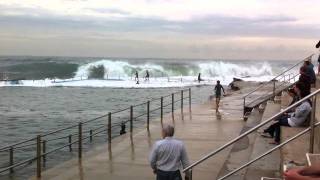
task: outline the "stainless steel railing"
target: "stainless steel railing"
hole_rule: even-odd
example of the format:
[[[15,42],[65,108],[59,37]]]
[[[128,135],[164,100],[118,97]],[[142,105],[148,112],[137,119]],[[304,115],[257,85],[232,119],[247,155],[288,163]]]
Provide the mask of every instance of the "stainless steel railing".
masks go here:
[[[309,151],[312,152],[313,150],[314,127],[319,125],[319,123],[315,124],[315,120],[316,100],[317,96],[320,92],[320,89],[319,89],[307,96],[290,106],[286,108],[282,111],[276,114],[264,121],[242,134],[225,144],[214,151],[211,152],[204,156],[199,160],[193,163],[184,169],[183,168],[183,172],[192,174],[192,169],[206,160],[212,157],[228,147],[244,137],[255,131],[261,127],[272,121],[276,118],[280,116],[291,109],[299,105],[303,102],[311,98],[313,98],[312,105],[311,120],[309,130],[306,130],[312,132],[310,140],[310,144]],[[272,151],[268,152],[251,161],[237,169],[222,177],[221,179],[224,179],[239,171],[240,170],[265,156],[266,155],[272,152]],[[285,141],[278,146],[281,147],[289,142]],[[302,135],[302,134],[296,137],[296,138]]]
[[[246,108],[245,108],[247,103],[248,104],[247,98],[249,98],[249,96],[253,94],[264,87],[265,87],[268,85],[274,86],[272,88],[272,96],[275,96],[276,94],[276,90],[280,87],[288,83],[288,84],[296,82],[297,76],[299,75],[299,71],[295,70],[295,73],[291,72],[290,74],[291,69],[292,70],[296,67],[302,64],[305,60],[310,59],[311,59],[314,54],[311,54],[311,55],[298,62],[289,68],[279,74],[275,77],[273,78],[269,81],[262,84],[253,90],[246,94],[243,98],[243,103],[244,113],[245,115]],[[251,103],[257,101],[259,97],[257,98],[255,98],[248,103]],[[277,83],[277,81],[279,82],[283,82],[281,83]],[[288,80],[287,78],[288,76]]]
[[[114,131],[119,131],[122,125],[129,125],[129,132],[132,133],[134,126],[134,122],[138,122],[146,124],[147,131],[149,131],[150,118],[154,118],[160,114],[160,122],[162,126],[164,111],[172,114],[172,119],[174,119],[174,111],[181,108],[182,118],[184,113],[184,104],[189,104],[189,112],[191,112],[191,87],[159,98],[151,99],[151,100],[122,109],[85,121],[49,132],[42,134],[40,134],[35,137],[2,147],[0,147],[0,153],[8,153],[8,160],[7,165],[0,167],[0,175],[6,172],[12,173],[20,166],[29,164],[36,161],[36,171],[37,177],[41,177],[41,172],[47,160],[47,156],[59,150],[67,148],[71,153],[74,149],[78,151],[78,158],[82,158],[84,140],[93,141],[93,137],[101,135],[101,136],[106,138],[111,147],[112,138],[119,136],[121,136]],[[27,151],[33,154],[36,154],[36,156],[14,162],[16,153],[22,149],[24,153]],[[89,130],[84,130],[86,125]],[[73,146],[78,143],[78,148]],[[54,142],[58,142],[55,144],[49,144]],[[117,122],[112,122],[113,120],[117,120]],[[90,122],[92,126],[89,127]]]

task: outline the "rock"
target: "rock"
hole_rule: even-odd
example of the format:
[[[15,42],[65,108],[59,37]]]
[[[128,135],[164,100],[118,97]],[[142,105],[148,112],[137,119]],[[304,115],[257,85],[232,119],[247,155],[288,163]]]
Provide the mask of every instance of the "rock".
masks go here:
[[[244,81],[242,79],[238,78],[233,78],[233,82],[238,81]]]

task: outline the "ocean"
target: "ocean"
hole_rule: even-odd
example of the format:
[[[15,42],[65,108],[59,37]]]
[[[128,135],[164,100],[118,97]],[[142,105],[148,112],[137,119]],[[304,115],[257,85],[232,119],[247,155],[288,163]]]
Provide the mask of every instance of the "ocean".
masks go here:
[[[1,97],[0,106],[0,141],[1,147],[15,143],[48,132],[95,118],[120,109],[127,108],[131,105],[138,104],[191,87],[193,105],[206,102],[213,93],[213,87],[218,79],[226,86],[235,78],[241,78],[248,81],[268,81],[279,73],[298,62],[296,61],[279,61],[227,60],[155,59],[87,58],[57,57],[9,57],[1,56],[0,61],[0,85],[0,93]],[[60,162],[72,158],[76,153],[60,156],[67,153],[68,149],[59,151],[58,155],[48,156],[48,168]],[[18,162],[34,155],[34,146],[29,149],[22,149],[15,152],[14,162]],[[16,170],[15,179],[23,179],[33,174],[30,170]],[[8,165],[8,151],[0,152],[0,168]],[[106,124],[108,118],[102,118],[88,126],[86,130]],[[130,112],[126,111],[118,117],[113,117],[113,123],[118,123],[127,119]],[[138,128],[145,123],[145,117],[143,117],[133,125]],[[95,141],[95,145],[107,142],[104,134],[100,139]],[[159,99],[151,103],[151,109],[159,108]],[[145,106],[136,108],[135,112],[145,112]],[[150,74],[150,80],[144,80],[146,69]],[[134,74],[137,70],[139,77],[139,85],[134,78]],[[66,141],[61,140],[52,145],[51,149]],[[159,112],[153,112],[152,117],[159,118]],[[0,178],[8,179],[12,176],[2,175]],[[165,112],[169,113],[172,107],[166,107]],[[201,83],[196,79],[201,72]],[[165,104],[170,102],[170,97],[166,97]],[[89,150],[92,144],[88,144],[84,149]],[[60,136],[67,135],[71,132],[63,132]],[[118,134],[118,128],[113,134]],[[176,108],[180,107],[178,101]],[[189,104],[186,99],[185,105]]]

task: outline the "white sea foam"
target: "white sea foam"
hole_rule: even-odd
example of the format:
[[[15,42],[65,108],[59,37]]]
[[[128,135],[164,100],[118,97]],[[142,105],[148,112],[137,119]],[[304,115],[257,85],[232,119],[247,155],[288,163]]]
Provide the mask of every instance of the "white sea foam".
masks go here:
[[[115,80],[117,79],[107,80],[102,80],[82,79],[78,78],[68,79],[59,79],[51,80],[53,79],[37,80],[20,80],[18,84],[14,84],[10,82],[0,82],[0,86],[17,86],[40,87],[84,87],[103,87],[126,88],[147,88],[184,87],[190,86],[209,85],[215,85],[217,80],[220,80],[222,85],[227,85],[234,79],[231,77],[226,77],[204,78],[204,80],[199,83],[197,80],[197,77],[191,76],[185,76],[183,77],[156,78],[150,78],[149,82],[140,78],[139,84],[136,84],[136,81],[128,79],[124,80],[123,79]],[[267,81],[274,77],[272,76],[263,76],[259,77],[254,77],[242,78],[243,80],[250,81]]]
[[[149,62],[142,64],[133,64],[123,61],[100,60],[79,66],[79,67],[73,79],[63,79],[25,80],[20,80],[18,84],[14,84],[11,82],[0,82],[0,86],[24,86],[41,87],[64,86],[98,87],[134,88],[147,88],[170,87],[179,87],[203,85],[215,85],[217,80],[220,80],[222,85],[227,85],[232,81],[234,77],[243,79],[247,81],[268,81],[274,77],[274,73],[272,67],[267,63],[257,63],[253,65],[226,62],[220,61],[204,62],[197,64],[193,62],[189,63],[175,65],[175,67],[169,63],[160,64],[155,62]],[[102,65],[104,68],[104,79],[98,80],[92,79],[88,79],[90,74],[90,68]],[[134,80],[133,75],[135,71],[139,71],[140,80],[138,85]],[[142,77],[147,69],[150,73],[150,81],[144,81]],[[201,73],[202,80],[199,84],[197,80],[198,73]]]

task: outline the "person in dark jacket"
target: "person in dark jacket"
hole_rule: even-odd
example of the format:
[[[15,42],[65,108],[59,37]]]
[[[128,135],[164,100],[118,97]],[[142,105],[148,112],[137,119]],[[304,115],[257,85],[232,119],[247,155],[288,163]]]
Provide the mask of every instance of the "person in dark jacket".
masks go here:
[[[225,92],[223,86],[221,85],[219,80],[218,80],[216,85],[214,89],[215,90],[216,102],[216,112],[218,112],[219,105],[221,96],[221,92],[222,90],[225,95]]]
[[[302,66],[300,69],[300,74],[298,82],[300,82],[304,84],[305,88],[305,90],[309,92],[310,94],[311,90],[311,77],[306,73],[307,69],[305,66]]]
[[[306,74],[310,77],[311,83],[311,84],[315,84],[316,78],[316,76],[314,70],[314,66],[311,62],[311,59],[306,60],[304,63],[305,68],[306,66]]]

